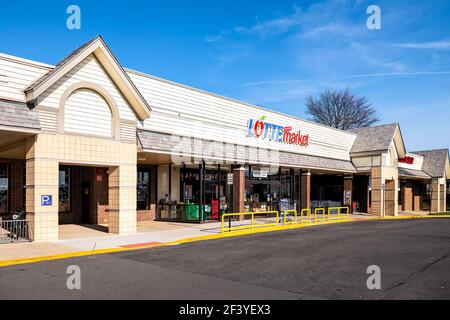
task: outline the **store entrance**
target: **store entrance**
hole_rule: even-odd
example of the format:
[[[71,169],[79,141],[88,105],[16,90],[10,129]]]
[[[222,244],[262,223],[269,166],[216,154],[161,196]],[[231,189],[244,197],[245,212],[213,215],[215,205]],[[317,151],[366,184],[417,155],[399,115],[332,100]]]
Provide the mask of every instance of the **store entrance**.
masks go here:
[[[365,213],[369,212],[368,202],[369,196],[369,176],[363,175],[359,176],[355,175],[353,179],[353,201],[356,205],[355,212]]]

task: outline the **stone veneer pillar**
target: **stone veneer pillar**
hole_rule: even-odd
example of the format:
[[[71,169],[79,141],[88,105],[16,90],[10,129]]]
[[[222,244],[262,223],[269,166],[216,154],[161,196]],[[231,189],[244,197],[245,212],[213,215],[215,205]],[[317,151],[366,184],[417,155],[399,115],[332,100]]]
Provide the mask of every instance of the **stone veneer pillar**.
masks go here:
[[[414,211],[413,210],[413,189],[410,187],[403,187],[401,191],[402,193],[403,199],[403,203],[402,210],[408,212]]]
[[[55,157],[52,146],[46,144],[44,139],[39,139],[39,137],[32,137],[27,140],[26,167],[26,217],[30,225],[30,236],[32,241],[47,241],[58,240],[59,236],[58,234],[59,182],[59,164]],[[41,202],[43,196],[50,196],[52,199],[45,204]]]
[[[309,171],[304,171],[303,173],[302,171],[301,181],[301,185],[300,189],[301,195],[301,209],[310,209],[311,207],[311,172]]]
[[[384,199],[385,203],[384,206],[384,210],[385,216],[396,216],[396,213],[398,209],[398,205],[396,201],[396,196],[398,193],[397,180],[386,180],[386,186],[384,194]]]
[[[383,214],[383,205],[382,184],[381,171],[381,167],[373,167],[371,170],[371,215],[378,216],[382,216]]]
[[[124,165],[122,166],[109,167],[109,233],[118,234],[132,234],[137,232],[136,193],[137,166]]]
[[[437,180],[433,180],[431,186],[431,212],[434,213],[440,212],[440,185],[438,181]]]
[[[245,211],[245,169],[242,165],[241,167],[237,168],[234,169],[233,174],[233,212],[236,213],[241,213]]]

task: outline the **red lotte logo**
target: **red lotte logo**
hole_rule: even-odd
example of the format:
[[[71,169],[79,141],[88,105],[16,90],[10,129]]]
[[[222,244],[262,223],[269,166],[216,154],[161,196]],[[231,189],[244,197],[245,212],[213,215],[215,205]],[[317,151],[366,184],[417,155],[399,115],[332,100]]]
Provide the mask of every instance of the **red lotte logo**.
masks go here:
[[[409,165],[413,165],[415,161],[414,157],[407,156],[403,158],[401,158],[399,159],[399,163],[407,164]]]
[[[308,134],[304,135],[300,130],[293,132],[293,127],[286,127],[273,124],[267,122],[265,115],[262,118],[255,121],[254,119],[249,119],[248,130],[248,137],[252,137],[254,138],[273,141],[277,142],[305,147],[309,146],[309,140],[310,138]]]

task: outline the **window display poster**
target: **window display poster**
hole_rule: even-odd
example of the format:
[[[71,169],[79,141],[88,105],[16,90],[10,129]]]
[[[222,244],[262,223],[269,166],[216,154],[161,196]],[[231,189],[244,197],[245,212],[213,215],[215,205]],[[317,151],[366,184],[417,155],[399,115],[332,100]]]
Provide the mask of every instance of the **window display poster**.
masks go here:
[[[185,199],[188,200],[192,200],[193,192],[193,186],[191,185],[186,185],[185,188]]]

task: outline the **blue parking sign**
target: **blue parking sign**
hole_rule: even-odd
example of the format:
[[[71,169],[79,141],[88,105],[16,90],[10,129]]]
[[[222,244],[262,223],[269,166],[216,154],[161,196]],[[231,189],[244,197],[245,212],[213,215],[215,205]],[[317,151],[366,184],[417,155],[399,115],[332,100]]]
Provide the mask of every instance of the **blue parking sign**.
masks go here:
[[[52,195],[45,195],[41,196],[41,205],[44,206],[52,206]]]

